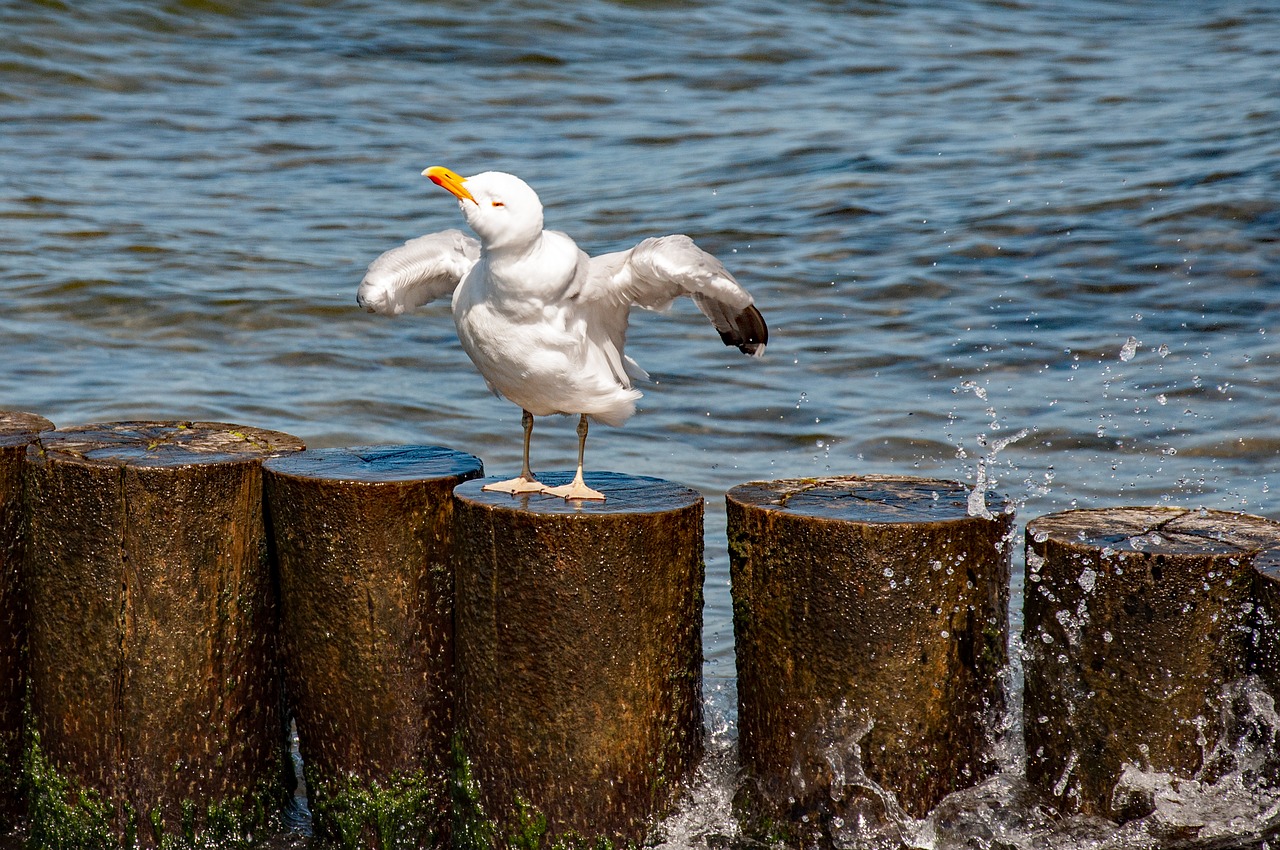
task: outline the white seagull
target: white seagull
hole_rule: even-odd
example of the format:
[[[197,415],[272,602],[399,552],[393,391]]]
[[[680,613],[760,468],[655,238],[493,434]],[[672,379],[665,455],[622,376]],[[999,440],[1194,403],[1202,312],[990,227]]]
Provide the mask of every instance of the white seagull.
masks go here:
[[[629,250],[589,258],[565,233],[543,230],[543,207],[536,193],[520,178],[501,172],[486,172],[466,178],[435,165],[421,173],[457,197],[462,214],[479,241],[457,230],[427,234],[382,254],[370,264],[358,290],[357,302],[368,311],[394,316],[451,293],[452,312],[460,342],[492,392],[522,407],[523,467],[519,477],[483,487],[513,494],[544,492],[567,499],[605,499],[583,481],[583,462],[589,417],[616,427],[633,415],[640,394],[632,382],[649,377],[624,351],[630,307],[664,310],[679,296],[689,295],[726,343],[753,357],[764,353],[768,329],[752,298],[715,257],[699,249],[687,235],[648,238]],[[578,467],[572,484],[551,488],[535,480],[528,460],[534,415],[578,414]]]

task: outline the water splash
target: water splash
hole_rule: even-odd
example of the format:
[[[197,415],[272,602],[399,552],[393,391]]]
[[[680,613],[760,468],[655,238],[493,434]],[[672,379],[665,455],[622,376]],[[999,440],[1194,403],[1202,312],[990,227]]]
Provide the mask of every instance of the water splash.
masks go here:
[[[996,775],[970,788],[950,794],[921,820],[903,813],[893,794],[867,778],[859,765],[857,742],[868,730],[847,712],[816,732],[827,746],[817,748],[832,778],[829,791],[834,801],[855,793],[870,796],[883,818],[834,818],[822,846],[834,850],[1158,850],[1244,850],[1280,850],[1280,714],[1275,701],[1257,677],[1248,677],[1226,687],[1223,702],[1224,736],[1206,752],[1204,767],[1195,777],[1183,778],[1129,764],[1114,792],[1119,801],[1150,810],[1150,814],[1121,825],[1099,817],[1061,815],[1050,796],[1025,780],[1021,728],[1021,701],[1013,695],[1001,728],[990,744],[1002,768]],[[648,845],[663,850],[756,850],[766,847],[741,834],[732,805],[739,784],[737,739],[730,708],[732,683],[723,683],[707,698],[707,750],[675,812],[657,826]],[[1011,647],[1010,678],[1020,679],[1020,654],[1016,636]]]
[[[1208,754],[1200,774],[1186,779],[1128,764],[1114,793],[1119,801],[1150,809],[1150,814],[1120,826],[1103,818],[1060,815],[1047,796],[1028,784],[1015,757],[1001,773],[972,788],[948,795],[920,824],[909,847],[937,850],[1158,850],[1165,848],[1258,848],[1266,850],[1280,849],[1280,712],[1258,677],[1249,677],[1229,685],[1224,692],[1224,735]]]
[[[741,839],[741,831],[733,812],[733,799],[737,785],[739,763],[736,726],[727,707],[734,702],[734,695],[720,692],[733,689],[731,684],[722,682],[716,690],[708,694],[704,700],[706,745],[704,754],[673,812],[656,826],[647,845],[662,850],[708,850],[738,845]]]
[[[1189,779],[1127,763],[1113,793],[1113,809],[1120,807],[1150,811],[1138,822],[1149,836],[1175,836],[1207,844],[1240,838],[1280,836],[1280,733],[1280,718],[1274,700],[1257,677],[1248,677],[1229,684],[1223,691],[1223,734],[1206,755],[1202,770]]]
[[[989,443],[989,453],[977,459],[974,477],[974,486],[968,497],[967,512],[969,516],[978,516],[988,519],[993,519],[994,515],[986,505],[986,495],[988,490],[996,485],[996,479],[990,475],[989,470],[996,460],[999,453],[1013,443],[1025,437],[1031,432],[1025,428],[1014,434]],[[988,445],[984,438],[979,438],[980,445]]]

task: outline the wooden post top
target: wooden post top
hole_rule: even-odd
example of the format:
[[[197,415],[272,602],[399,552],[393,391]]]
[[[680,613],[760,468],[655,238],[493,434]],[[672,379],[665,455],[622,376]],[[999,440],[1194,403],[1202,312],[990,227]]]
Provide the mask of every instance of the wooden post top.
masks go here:
[[[369,483],[400,482],[454,478],[471,479],[483,474],[482,461],[473,455],[440,446],[404,445],[368,445],[352,447],[313,449],[271,458],[264,462],[264,468],[270,472],[300,478]]]
[[[9,411],[0,411],[0,446],[18,444],[28,442],[34,433],[54,430],[55,425],[49,420],[36,414],[23,412]]]
[[[820,519],[868,524],[942,522],[970,519],[968,504],[971,489],[959,481],[891,475],[866,475],[753,482],[735,486],[727,492],[727,499],[742,506]],[[986,504],[1003,509],[1007,502],[1003,497],[989,491],[986,495]]]
[[[84,425],[44,432],[28,449],[28,457],[61,456],[62,460],[79,461],[98,465],[160,468],[217,463],[300,451],[306,447],[298,438],[281,432],[225,423],[174,421],[128,421]]]
[[[1109,549],[1119,552],[1142,552],[1156,554],[1251,555],[1280,546],[1280,523],[1261,517],[1227,511],[1173,507],[1116,507],[1110,508],[1070,510],[1041,517],[1030,522],[1026,531],[1027,540],[1034,546],[1050,541],[1078,548]]]
[[[585,481],[591,487],[605,494],[607,500],[570,500],[545,494],[513,495],[501,492],[483,490],[483,485],[491,479],[468,481],[454,490],[455,497],[473,504],[500,511],[525,512],[540,515],[582,515],[601,516],[644,513],[659,513],[684,509],[704,501],[700,493],[687,487],[661,479],[610,472],[585,472]],[[573,477],[573,471],[539,473],[538,480],[550,487],[569,483]]]

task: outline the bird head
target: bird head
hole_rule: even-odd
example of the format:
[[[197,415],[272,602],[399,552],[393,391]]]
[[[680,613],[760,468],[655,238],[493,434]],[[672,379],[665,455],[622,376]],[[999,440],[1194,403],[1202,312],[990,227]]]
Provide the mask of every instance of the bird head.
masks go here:
[[[458,198],[460,208],[468,224],[477,235],[486,249],[498,249],[528,245],[538,238],[543,228],[543,209],[537,194],[520,178],[501,172],[486,172],[465,178],[446,168],[435,166],[425,169],[422,174]]]

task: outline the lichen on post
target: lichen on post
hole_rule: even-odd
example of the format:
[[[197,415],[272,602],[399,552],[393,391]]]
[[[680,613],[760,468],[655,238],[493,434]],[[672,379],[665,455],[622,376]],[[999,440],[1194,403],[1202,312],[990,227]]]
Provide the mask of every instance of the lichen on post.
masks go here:
[[[893,815],[923,816],[946,794],[978,783],[995,769],[990,746],[1004,703],[1001,675],[1007,656],[1007,629],[1012,513],[999,497],[986,496],[1000,513],[970,516],[968,487],[954,481],[874,475],[761,482],[735,486],[727,495],[729,545],[738,672],[739,743],[745,778],[737,802],[744,828],[754,837],[799,843],[850,840],[859,824],[869,834],[892,833]]]
[[[1223,738],[1229,689],[1252,670],[1251,647],[1262,608],[1254,598],[1263,577],[1255,572],[1255,560],[1280,544],[1280,522],[1236,513],[1168,507],[1121,507],[1060,512],[1031,521],[1027,528],[1024,644],[1026,649],[1024,711],[1028,780],[1053,797],[1064,811],[1104,816],[1122,822],[1148,814],[1155,807],[1148,787],[1123,781],[1126,771],[1155,772],[1191,780],[1206,766],[1205,758]]]
[[[25,606],[21,597],[22,525],[21,491],[22,471],[27,445],[42,432],[55,428],[49,420],[32,413],[0,411],[0,829],[11,829],[22,808],[18,786],[21,767],[23,710],[27,680],[24,652],[26,640]]]
[[[120,422],[46,432],[28,446],[24,469],[24,498],[30,531],[24,561],[25,594],[30,612],[30,704],[33,750],[27,761],[33,790],[31,835],[61,835],[74,824],[90,835],[106,831],[115,842],[148,847],[183,836],[256,834],[284,798],[284,754],[275,634],[277,610],[262,511],[262,459],[304,448],[298,439],[278,432],[221,423],[183,422]]]
[[[338,848],[398,848],[446,846],[449,835],[448,789],[454,721],[452,491],[457,484],[483,474],[481,462],[472,455],[434,446],[366,446],[313,450],[273,459],[264,463],[270,524],[279,559],[283,617],[284,666],[290,707],[296,716],[316,836]]]
[[[587,473],[586,484],[606,494],[607,502],[571,501],[543,494],[518,497],[482,490],[482,481],[467,482],[455,490],[455,550],[457,554],[457,649],[460,727],[456,769],[463,778],[460,835],[490,837],[500,846],[640,843],[654,820],[665,812],[701,753],[701,622],[703,567],[703,498],[693,490],[662,480],[605,473]],[[548,484],[568,483],[569,473],[542,476]]]

